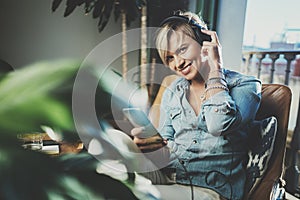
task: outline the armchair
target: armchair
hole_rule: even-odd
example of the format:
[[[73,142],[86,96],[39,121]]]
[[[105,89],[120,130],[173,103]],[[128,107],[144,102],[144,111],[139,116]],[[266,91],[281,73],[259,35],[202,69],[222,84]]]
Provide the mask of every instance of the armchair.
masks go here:
[[[262,99],[260,107],[256,116],[256,119],[260,120],[274,115],[277,119],[277,132],[273,152],[271,157],[269,161],[268,167],[260,182],[251,190],[249,194],[246,194],[245,199],[262,200],[272,199],[275,194],[275,187],[281,187],[282,189],[284,183],[282,178],[284,171],[284,161],[286,145],[286,141],[289,117],[290,108],[291,100],[291,90],[287,86],[278,84],[262,84]],[[157,94],[149,113],[149,117],[154,125],[158,127],[159,117],[159,107],[164,90],[176,79],[177,75],[170,75],[165,77]]]

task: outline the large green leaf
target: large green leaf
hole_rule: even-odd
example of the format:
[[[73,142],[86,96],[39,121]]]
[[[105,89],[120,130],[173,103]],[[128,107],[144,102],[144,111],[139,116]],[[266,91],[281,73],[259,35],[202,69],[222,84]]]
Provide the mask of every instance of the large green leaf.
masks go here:
[[[68,154],[61,156],[52,157],[41,152],[23,149],[17,139],[16,134],[20,133],[42,131],[41,126],[47,126],[57,130],[61,130],[64,139],[70,138],[64,141],[71,141],[71,134],[78,139],[72,116],[72,92],[75,78],[79,69],[80,63],[75,61],[63,60],[64,61],[40,62],[21,68],[9,73],[0,80],[0,183],[0,199],[22,199],[26,200],[37,199],[49,200],[66,199],[95,199],[99,200],[104,199],[139,199],[135,196],[142,196],[142,199],[157,199],[151,194],[152,190],[146,191],[135,186],[135,177],[132,173],[128,173],[128,180],[119,180],[110,175],[107,170],[102,170],[100,174],[96,169],[103,163],[95,158],[84,150],[77,154]],[[114,151],[119,152],[117,148],[113,145],[109,144],[109,148],[105,148],[106,154],[110,154]],[[103,96],[103,87],[98,87],[102,96],[100,104],[105,108],[103,101],[106,97]],[[84,92],[87,87],[91,87],[87,83],[83,88]]]
[[[63,130],[74,130],[71,108],[71,95],[74,78],[80,64],[78,62],[67,60],[51,62],[39,62],[11,72],[0,81],[0,126],[1,134],[8,133],[31,132],[40,131],[40,126],[44,125]]]

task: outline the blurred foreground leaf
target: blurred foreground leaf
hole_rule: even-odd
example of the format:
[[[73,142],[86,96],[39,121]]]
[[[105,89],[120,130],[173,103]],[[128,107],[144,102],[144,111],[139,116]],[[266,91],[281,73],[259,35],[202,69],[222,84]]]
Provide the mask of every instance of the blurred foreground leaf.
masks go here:
[[[21,68],[9,73],[0,82],[0,124],[1,134],[8,133],[32,132],[41,131],[40,126],[44,125],[70,131],[74,129],[71,110],[71,95],[73,82],[80,63],[68,60],[63,61],[49,62],[41,62]]]
[[[6,200],[17,199],[24,200],[31,200],[35,199],[42,200],[65,200],[69,199],[84,200],[91,200],[114,199],[118,200],[129,199],[133,200],[137,199],[130,189],[123,183],[104,174],[99,174],[95,171],[98,161],[93,157],[86,153],[67,155],[60,157],[51,157],[42,153],[23,149],[21,148],[6,148],[0,147],[0,164],[1,168],[0,173],[0,200]]]
[[[74,124],[72,112],[72,93],[75,78],[79,69],[80,63],[75,61],[66,60],[51,62],[39,62],[8,73],[0,79],[0,198],[2,200],[9,200],[13,199],[28,200],[36,199],[41,200],[65,200],[69,199],[84,200],[91,200],[114,199],[119,200],[128,199],[133,200],[137,199],[136,194],[140,196],[147,196],[148,192],[134,187],[134,176],[128,175],[128,180],[118,180],[109,175],[106,170],[101,173],[96,172],[97,167],[102,160],[97,159],[83,150],[79,153],[75,154],[66,154],[58,156],[53,156],[47,155],[41,152],[23,149],[20,143],[17,139],[17,134],[21,133],[36,132],[41,132],[45,126],[61,131],[64,142],[79,139]],[[105,114],[110,107],[107,104],[110,96],[104,96],[105,92],[101,89],[94,95],[101,98],[96,106],[99,110],[99,115]],[[110,145],[111,149],[105,148],[107,154],[112,153],[112,150],[119,151],[114,145]],[[81,91],[79,95],[83,94],[86,88],[90,86],[88,80]],[[90,127],[87,131],[86,135],[91,136],[92,132]],[[150,194],[150,200],[155,199]],[[81,109],[86,109],[83,105]]]

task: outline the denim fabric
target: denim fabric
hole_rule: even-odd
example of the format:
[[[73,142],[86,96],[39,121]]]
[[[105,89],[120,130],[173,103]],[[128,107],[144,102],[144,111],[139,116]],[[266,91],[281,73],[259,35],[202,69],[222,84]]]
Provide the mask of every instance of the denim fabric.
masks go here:
[[[261,82],[257,79],[251,76],[247,76],[236,72],[224,69],[223,71],[230,92],[223,91],[216,94],[203,102],[199,115],[197,116],[188,101],[187,96],[189,88],[189,82],[183,78],[177,78],[164,93],[161,105],[161,114],[159,130],[160,134],[168,140],[168,146],[171,152],[171,156],[170,167],[176,169],[176,182],[184,184],[192,184],[214,190],[226,198],[231,199],[242,199],[244,191],[245,177],[245,164],[247,157],[247,138],[250,125],[254,119],[260,103],[261,97]]]

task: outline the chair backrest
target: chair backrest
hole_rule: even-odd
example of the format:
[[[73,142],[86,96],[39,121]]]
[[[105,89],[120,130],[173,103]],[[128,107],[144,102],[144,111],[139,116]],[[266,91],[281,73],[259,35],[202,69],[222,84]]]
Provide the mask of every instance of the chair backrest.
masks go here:
[[[280,179],[282,178],[284,169],[284,161],[286,145],[286,141],[288,126],[291,98],[292,94],[290,88],[284,85],[278,84],[262,84],[262,101],[255,119],[260,120],[272,116],[276,116],[278,125],[276,137],[273,152],[271,157],[269,161],[268,168],[265,173],[259,184],[248,194],[246,194],[246,199],[251,199],[255,200],[259,199],[263,200],[270,199],[270,198],[274,184]],[[154,125],[158,127],[159,119],[159,109],[163,93],[168,86],[176,79],[177,75],[170,75],[165,77],[157,94],[149,113],[149,117]]]
[[[284,85],[278,84],[262,84],[262,99],[260,107],[256,116],[256,119],[260,120],[261,119],[272,116],[276,116],[278,124],[276,137],[273,152],[268,164],[268,168],[265,173],[263,178],[258,186],[249,194],[248,199],[270,199],[270,195],[272,192],[272,188],[278,179],[282,178],[284,170],[284,163],[286,147],[286,143],[288,127],[290,109],[292,94],[290,88]]]

